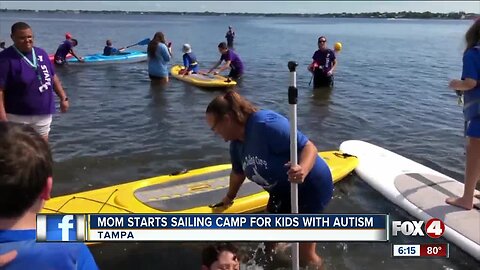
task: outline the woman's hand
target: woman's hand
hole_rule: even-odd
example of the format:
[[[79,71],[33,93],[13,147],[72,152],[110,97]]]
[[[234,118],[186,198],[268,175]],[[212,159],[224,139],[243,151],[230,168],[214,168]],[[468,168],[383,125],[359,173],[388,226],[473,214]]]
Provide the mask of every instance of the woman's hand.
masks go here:
[[[449,88],[454,89],[452,90],[456,90],[460,88],[461,88],[462,84],[463,84],[462,80],[454,79],[449,82]]]
[[[304,169],[298,164],[293,166],[292,167],[290,162],[284,165],[291,168],[287,171],[287,173],[289,181],[296,183],[303,183],[308,173],[304,171]]]

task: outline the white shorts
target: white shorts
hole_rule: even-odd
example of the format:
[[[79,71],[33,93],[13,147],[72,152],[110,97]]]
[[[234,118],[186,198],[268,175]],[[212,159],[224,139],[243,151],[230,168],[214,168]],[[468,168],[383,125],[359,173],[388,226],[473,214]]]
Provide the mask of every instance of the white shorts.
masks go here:
[[[18,123],[27,124],[31,126],[42,136],[48,136],[50,131],[50,127],[52,120],[52,116],[51,114],[47,115],[23,115],[7,114],[7,119],[9,122],[13,122]]]

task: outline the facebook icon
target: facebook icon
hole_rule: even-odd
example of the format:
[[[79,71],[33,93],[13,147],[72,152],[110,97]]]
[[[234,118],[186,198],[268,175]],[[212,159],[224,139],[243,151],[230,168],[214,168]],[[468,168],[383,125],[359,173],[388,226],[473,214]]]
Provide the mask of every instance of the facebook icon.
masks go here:
[[[74,215],[70,214],[66,215],[45,215],[37,214],[37,241],[58,242],[81,241],[85,241],[85,216],[81,215]]]

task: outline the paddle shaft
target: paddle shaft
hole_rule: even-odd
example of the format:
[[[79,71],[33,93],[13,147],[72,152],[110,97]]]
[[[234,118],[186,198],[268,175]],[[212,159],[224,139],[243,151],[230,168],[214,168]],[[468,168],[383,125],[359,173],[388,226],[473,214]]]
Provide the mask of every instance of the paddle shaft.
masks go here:
[[[289,61],[288,66],[290,73],[290,85],[288,89],[288,94],[290,126],[290,161],[292,167],[298,164],[297,157],[297,106],[298,90],[296,87],[296,69],[297,63],[293,61]],[[294,214],[298,213],[298,187],[297,183],[291,182],[291,209]],[[292,244],[292,270],[299,270],[299,243],[297,242]]]
[[[150,38],[147,38],[143,40],[131,45],[125,47],[125,48],[129,48],[137,45],[146,45],[150,42]]]

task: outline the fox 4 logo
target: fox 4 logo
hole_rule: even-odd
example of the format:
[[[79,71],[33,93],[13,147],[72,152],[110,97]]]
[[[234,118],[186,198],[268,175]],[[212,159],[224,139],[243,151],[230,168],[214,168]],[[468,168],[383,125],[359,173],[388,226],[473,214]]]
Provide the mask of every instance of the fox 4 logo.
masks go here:
[[[392,221],[392,235],[397,236],[399,232],[407,236],[425,236],[425,232],[430,238],[439,238],[444,234],[445,230],[445,226],[444,222],[436,218],[432,218],[425,223],[422,221]],[[424,226],[424,230],[422,230],[423,224]]]

